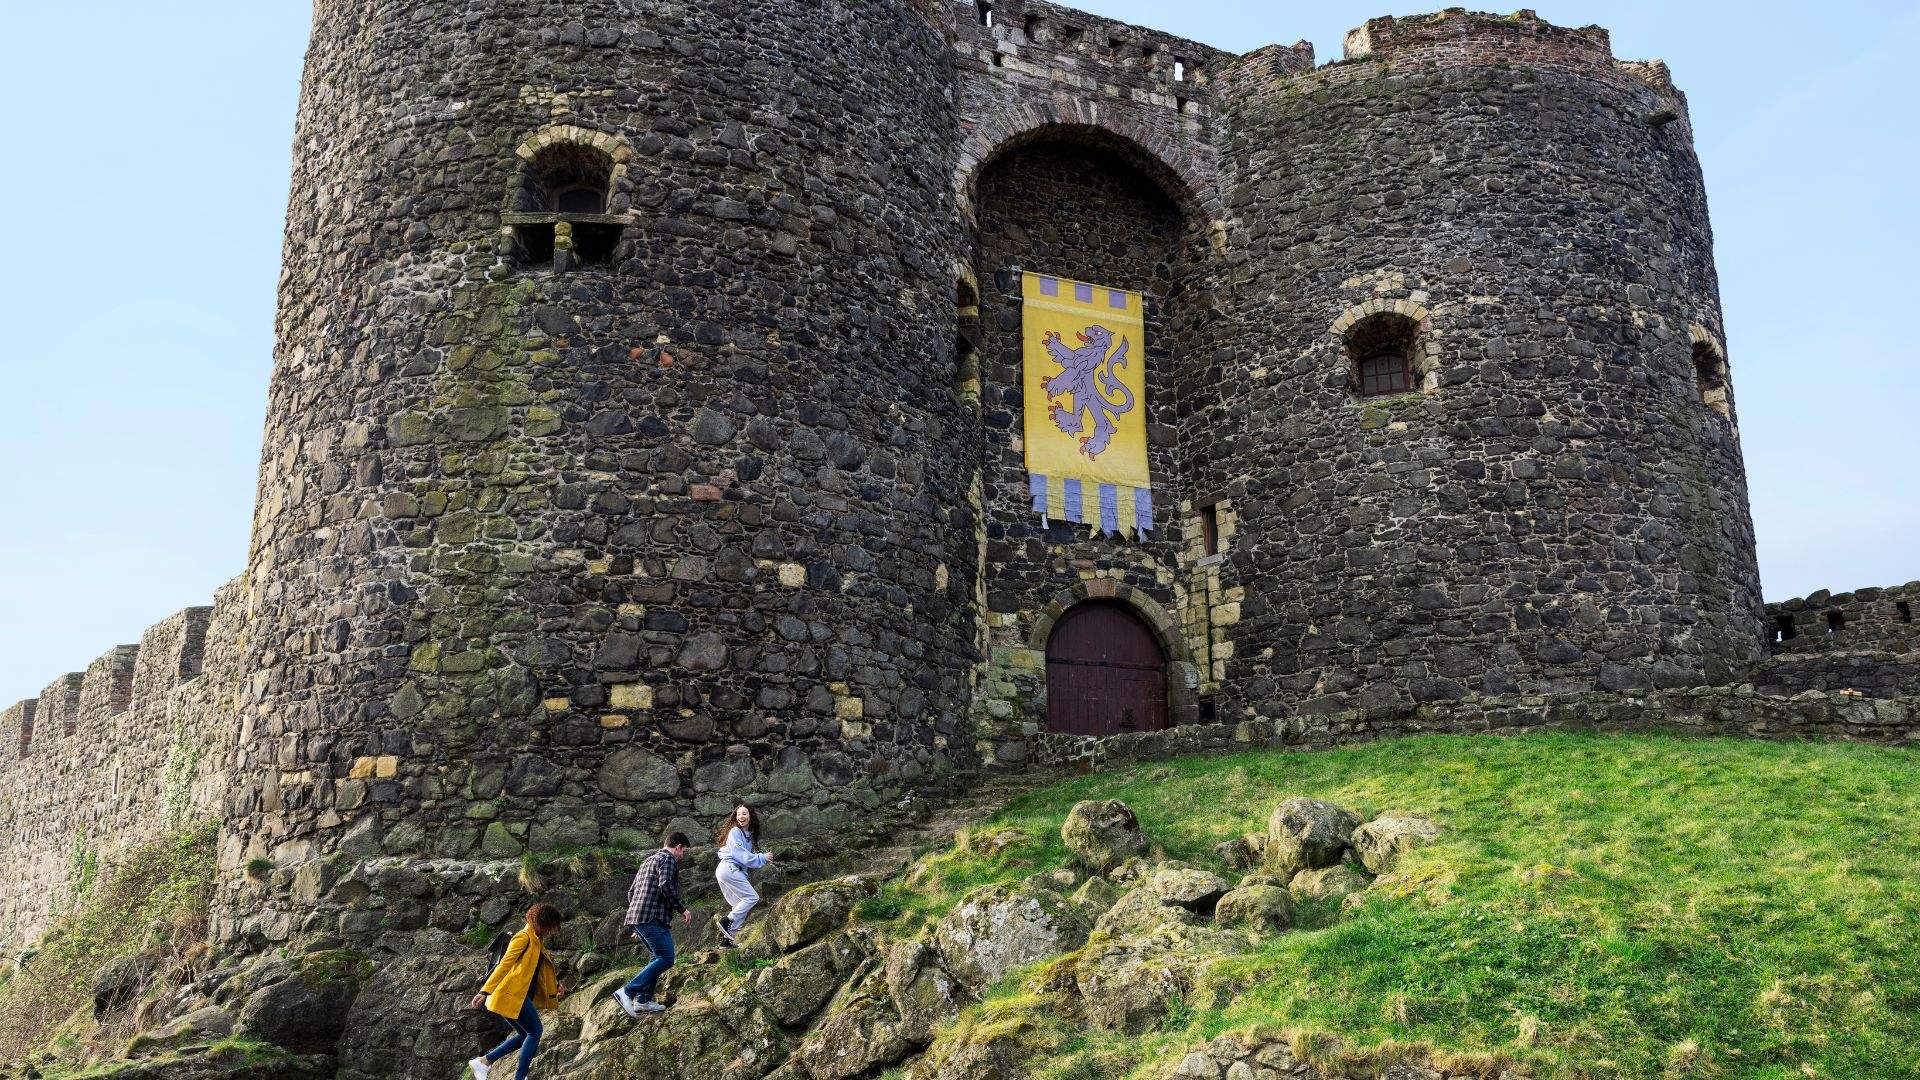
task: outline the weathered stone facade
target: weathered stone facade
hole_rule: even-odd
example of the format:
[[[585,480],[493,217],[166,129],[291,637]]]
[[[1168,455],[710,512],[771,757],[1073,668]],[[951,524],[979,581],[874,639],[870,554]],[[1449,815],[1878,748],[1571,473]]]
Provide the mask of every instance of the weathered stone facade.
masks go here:
[[[1870,588],[1836,594],[1826,591],[1767,605],[1766,609],[1773,640],[1772,657],[1755,672],[1754,681],[1771,693],[1846,689],[1877,697],[1920,696],[1920,625],[1914,621],[1916,609],[1920,609],[1920,581],[1893,588]]]
[[[251,565],[207,613],[186,613],[0,717],[4,912],[16,934],[39,928],[72,881],[72,855],[150,835],[180,804],[173,747],[192,757],[189,804],[223,819],[219,931],[230,944],[385,939],[363,904],[335,887],[368,859],[495,862],[534,852],[649,843],[669,824],[700,834],[736,798],[752,798],[778,833],[824,833],[908,794],[940,792],[983,763],[1095,762],[1102,754],[1488,726],[1488,700],[1615,691],[1620,709],[1749,679],[1765,633],[1705,203],[1684,100],[1660,65],[1614,61],[1604,31],[1462,12],[1369,23],[1349,37],[1346,60],[1318,67],[1306,43],[1240,55],[1034,1],[909,0],[827,5],[727,0],[319,0],[305,73]],[[1019,309],[994,277],[1013,265],[1147,292],[1147,415],[1156,509],[1148,536],[1122,541],[1033,516],[1022,462]],[[1166,653],[1171,731],[1088,745],[1045,733],[1047,635],[1081,601],[1127,605]],[[1404,331],[1413,380],[1406,394],[1357,396],[1358,343]]]

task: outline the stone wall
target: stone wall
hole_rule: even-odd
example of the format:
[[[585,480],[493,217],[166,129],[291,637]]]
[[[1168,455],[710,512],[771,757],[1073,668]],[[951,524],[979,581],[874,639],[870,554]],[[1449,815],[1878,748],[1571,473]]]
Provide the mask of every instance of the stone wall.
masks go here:
[[[960,238],[952,176],[958,133],[951,48],[921,3],[887,0],[858,5],[672,0],[320,3],[301,105],[252,574],[265,585],[247,663],[255,675],[224,863],[221,932],[257,942],[351,927],[289,891],[301,868],[330,853],[499,857],[560,847],[652,843],[669,822],[705,828],[749,792],[795,826],[821,830],[966,765],[964,677],[975,659],[976,509],[968,504],[967,422],[954,392],[953,293]],[[533,207],[555,160],[606,187],[605,212],[557,221]],[[258,859],[276,868],[252,879],[238,871]]]
[[[1044,733],[1028,738],[1019,758],[1033,766],[1096,770],[1133,761],[1164,759],[1186,754],[1288,747],[1317,747],[1424,734],[1514,735],[1534,731],[1656,732],[1777,739],[1840,739],[1894,745],[1920,743],[1920,697],[1871,699],[1852,694],[1812,691],[1785,698],[1766,696],[1750,685],[1567,695],[1521,695],[1467,699],[1327,713],[1307,712],[1101,738]]]
[[[72,901],[74,890],[128,849],[192,822],[217,817],[222,810],[237,728],[235,703],[243,681],[238,663],[244,618],[240,584],[233,581],[217,592],[213,606],[187,609],[146,630],[139,644],[115,647],[81,672],[59,678],[38,698],[18,703],[0,714],[0,835],[8,839],[0,851],[0,943],[30,939]]]
[[[1770,692],[1789,693],[1811,689],[1830,690],[1850,689],[1875,697],[1920,695],[1920,624],[1913,620],[1920,605],[1920,581],[1896,587],[1863,589],[1836,594],[1823,590],[1804,597],[1768,604],[1766,610],[1772,637],[1772,657],[1755,671],[1755,681]]]
[[[1679,686],[1732,680],[1761,654],[1759,587],[1737,430],[1725,380],[1703,399],[1695,359],[1718,348],[1721,321],[1705,199],[1679,96],[1652,65],[1616,65],[1601,31],[1563,31],[1532,18],[1448,14],[1367,24],[1345,61],[1302,74],[1275,74],[1270,63],[1227,64],[1217,75],[1227,259],[1223,324],[1211,356],[1213,397],[1184,401],[1181,434],[1195,504],[1232,499],[1242,532],[1220,568],[1223,587],[1244,589],[1223,681],[1221,719],[1306,708],[1333,711],[1490,694]],[[1407,329],[1416,383],[1407,394],[1358,397],[1350,336],[1371,325]]]

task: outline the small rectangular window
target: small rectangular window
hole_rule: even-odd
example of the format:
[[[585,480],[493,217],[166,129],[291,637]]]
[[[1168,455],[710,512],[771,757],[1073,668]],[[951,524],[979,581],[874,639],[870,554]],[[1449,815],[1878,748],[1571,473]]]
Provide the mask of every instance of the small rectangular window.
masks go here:
[[[1797,637],[1797,629],[1792,615],[1778,615],[1775,620],[1776,641],[1781,642],[1793,640]]]
[[[1204,555],[1210,556],[1219,554],[1218,510],[1217,505],[1209,505],[1200,510],[1201,537]]]
[[[982,0],[977,0],[976,7],[979,24],[990,28],[994,25],[992,4]]]
[[[1845,618],[1843,613],[1839,611],[1829,611],[1826,617],[1829,634],[1835,634],[1842,630],[1845,624]]]
[[[1173,77],[1175,82],[1184,82],[1186,78],[1186,63],[1183,59],[1176,58],[1173,67]]]
[[[1906,601],[1899,601],[1896,605],[1899,621],[1906,623],[1913,623],[1913,618],[1912,611],[1910,603]]]

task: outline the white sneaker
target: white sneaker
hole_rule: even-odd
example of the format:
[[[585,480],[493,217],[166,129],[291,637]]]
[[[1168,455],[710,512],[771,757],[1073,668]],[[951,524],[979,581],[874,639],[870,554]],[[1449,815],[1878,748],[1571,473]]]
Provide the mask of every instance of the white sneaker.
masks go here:
[[[483,1057],[477,1057],[469,1061],[469,1067],[476,1080],[487,1080],[491,1064]]]
[[[623,986],[614,991],[613,996],[617,1003],[630,1018],[637,1018],[640,1010],[627,994]]]
[[[660,1013],[666,1011],[666,1006],[656,1002],[649,1001],[649,1002],[638,1003],[637,1007],[640,1012],[651,1013]]]

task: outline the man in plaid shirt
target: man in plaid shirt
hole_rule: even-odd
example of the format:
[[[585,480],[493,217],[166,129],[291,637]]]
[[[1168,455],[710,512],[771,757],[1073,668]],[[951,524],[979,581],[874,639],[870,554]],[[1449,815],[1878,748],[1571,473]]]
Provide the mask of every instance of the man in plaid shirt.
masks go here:
[[[628,931],[647,945],[653,957],[650,963],[614,993],[615,1000],[630,1017],[637,1017],[644,1012],[655,1013],[664,1011],[664,1007],[653,1000],[659,977],[676,962],[670,921],[678,913],[686,924],[691,925],[691,913],[681,899],[678,878],[679,864],[690,842],[683,832],[675,831],[668,835],[663,849],[652,854],[638,868],[629,893],[629,905],[625,921]]]

